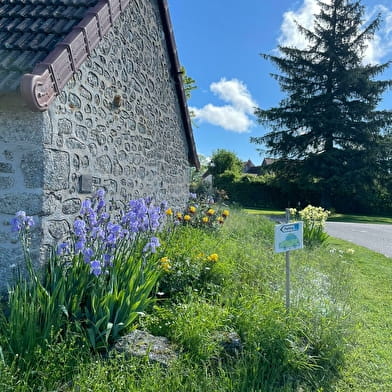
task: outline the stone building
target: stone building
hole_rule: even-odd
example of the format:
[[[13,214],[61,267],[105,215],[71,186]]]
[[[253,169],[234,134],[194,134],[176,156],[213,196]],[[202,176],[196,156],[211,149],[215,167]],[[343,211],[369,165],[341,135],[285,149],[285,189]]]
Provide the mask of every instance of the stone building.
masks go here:
[[[61,238],[69,229],[83,199],[90,196],[98,188],[105,188],[111,200],[123,201],[148,195],[160,200],[166,200],[172,205],[183,205],[188,197],[189,166],[199,166],[181,79],[181,75],[166,0],[2,0],[0,6],[0,289],[10,277],[10,269],[20,257],[19,247],[9,234],[9,219],[19,210],[24,210],[38,222],[34,232],[35,253],[43,253],[45,246]]]

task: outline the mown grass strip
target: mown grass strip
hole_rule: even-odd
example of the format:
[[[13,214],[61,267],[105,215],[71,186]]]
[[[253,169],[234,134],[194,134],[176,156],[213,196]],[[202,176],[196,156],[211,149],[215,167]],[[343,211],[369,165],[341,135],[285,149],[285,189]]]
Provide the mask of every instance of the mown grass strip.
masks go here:
[[[242,210],[248,214],[257,215],[280,215],[284,216],[285,215],[285,211],[281,210],[269,209],[259,209],[251,208],[253,209],[247,208],[246,208]]]
[[[329,216],[328,221],[338,222],[357,223],[387,224],[392,224],[392,217],[382,216],[373,216],[353,214],[333,213]],[[285,216],[285,210],[267,209],[249,208],[245,208],[243,211],[249,214],[254,215],[261,215],[269,217],[281,216],[283,220]]]
[[[392,388],[392,313],[391,309],[392,301],[392,259],[359,246],[331,237],[328,244],[337,248],[351,248],[355,251],[353,259],[352,278],[352,285],[354,289],[354,295],[351,301],[352,310],[356,319],[356,337],[351,351],[346,354],[346,366],[341,373],[341,378],[336,384],[333,390],[341,392],[352,391],[358,392],[362,391],[371,392],[390,392]]]
[[[385,224],[392,224],[392,218],[390,217],[376,216],[372,216],[351,214],[344,214],[334,213],[327,219],[330,221],[336,222],[359,223]]]

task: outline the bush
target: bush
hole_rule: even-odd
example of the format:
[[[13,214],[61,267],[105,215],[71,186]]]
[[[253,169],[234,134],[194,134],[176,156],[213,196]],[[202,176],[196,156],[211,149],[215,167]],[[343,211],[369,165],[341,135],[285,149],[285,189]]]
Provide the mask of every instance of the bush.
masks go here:
[[[297,209],[293,208],[290,209],[290,215],[295,219],[299,219],[303,221],[303,232],[304,244],[309,247],[311,247],[323,244],[328,239],[328,235],[325,231],[325,223],[327,219],[331,212],[320,207],[316,207],[309,205],[302,210],[298,211]]]
[[[203,198],[197,198],[195,194],[187,206],[184,211],[175,212],[170,208],[166,210],[166,215],[171,218],[171,220],[174,226],[181,226],[179,225],[197,227],[203,229],[212,229],[217,230],[224,224],[230,213],[228,209],[215,204],[213,199],[211,197]]]
[[[181,226],[177,226],[170,239],[170,247],[165,247],[165,256],[169,265],[159,282],[159,297],[168,297],[173,298],[187,291],[188,289],[212,292],[216,289],[216,285],[220,282],[217,267],[220,264],[219,255],[216,250],[216,239],[212,239],[210,234],[211,230],[205,227],[196,227],[186,224]]]

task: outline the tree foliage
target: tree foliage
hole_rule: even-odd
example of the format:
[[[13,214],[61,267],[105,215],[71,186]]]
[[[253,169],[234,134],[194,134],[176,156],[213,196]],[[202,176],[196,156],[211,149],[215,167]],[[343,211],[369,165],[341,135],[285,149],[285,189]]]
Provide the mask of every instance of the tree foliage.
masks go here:
[[[197,89],[196,81],[194,79],[187,75],[186,70],[184,66],[181,66],[180,72],[181,72],[184,89],[186,98],[189,100],[191,98],[191,94],[193,90]]]
[[[251,139],[254,143],[266,144],[269,153],[282,159],[276,169],[281,173],[295,170],[297,179],[305,188],[318,187],[326,204],[343,193],[348,197],[360,197],[365,192],[370,191],[385,174],[385,154],[388,150],[386,141],[392,122],[392,111],[377,109],[382,95],[392,84],[392,80],[380,80],[375,78],[388,67],[390,63],[378,64],[364,64],[363,59],[367,41],[372,39],[380,24],[380,14],[368,25],[363,24],[364,8],[359,1],[345,0],[333,0],[329,3],[318,1],[321,10],[315,17],[314,28],[310,30],[298,24],[299,29],[309,45],[304,49],[282,46],[278,47],[282,55],[261,54],[264,58],[275,64],[281,73],[272,75],[279,83],[282,91],[286,94],[278,106],[265,110],[260,108],[255,111],[260,123],[269,127],[271,131],[262,137]]]
[[[223,149],[219,149],[213,153],[209,167],[209,173],[215,176],[221,175],[225,172],[240,173],[242,167],[242,163],[241,161],[234,152],[228,151]]]

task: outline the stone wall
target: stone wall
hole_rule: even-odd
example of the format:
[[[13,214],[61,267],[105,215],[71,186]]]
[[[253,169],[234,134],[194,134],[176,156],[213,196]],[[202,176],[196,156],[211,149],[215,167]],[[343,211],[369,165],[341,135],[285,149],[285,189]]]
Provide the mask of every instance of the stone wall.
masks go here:
[[[18,210],[23,209],[30,215],[36,215],[40,220],[36,236],[42,239],[41,248],[62,238],[68,231],[83,199],[90,196],[98,188],[106,188],[109,199],[124,202],[132,198],[152,196],[159,201],[165,200],[174,206],[183,206],[188,197],[189,174],[188,149],[169,59],[156,0],[134,0],[91,56],[85,63],[45,114],[23,111],[21,103],[3,110],[0,132],[1,150],[0,168],[1,218],[5,223]],[[6,242],[0,252],[0,276],[7,274],[5,265],[10,251],[15,247],[8,235],[9,227],[3,225],[0,232]]]
[[[15,239],[15,235],[11,234],[9,222],[13,214],[22,209],[28,211],[30,215],[34,215],[37,225],[33,231],[33,238],[32,251],[36,260],[39,247],[39,240],[41,235],[40,224],[40,219],[42,215],[43,195],[43,139],[44,131],[47,127],[47,117],[41,113],[34,113],[23,107],[19,98],[15,95],[8,94],[0,96],[0,292],[4,290],[10,278],[16,274],[17,268],[22,263],[22,253],[20,245]]]

